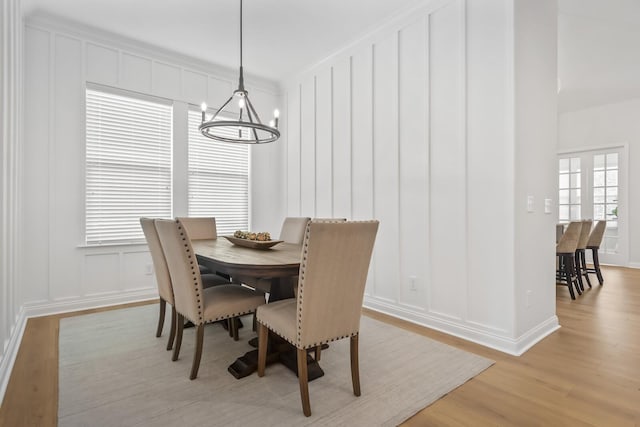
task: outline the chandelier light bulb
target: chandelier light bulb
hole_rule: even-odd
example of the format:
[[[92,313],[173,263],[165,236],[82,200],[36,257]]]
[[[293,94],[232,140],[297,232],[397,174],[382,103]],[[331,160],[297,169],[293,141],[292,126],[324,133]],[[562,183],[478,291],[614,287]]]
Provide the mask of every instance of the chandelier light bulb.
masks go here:
[[[206,120],[206,116],[205,118],[207,107],[207,105],[204,101],[201,105],[202,119],[203,124]]]
[[[273,113],[274,114],[274,118],[276,118],[276,119],[280,117],[280,113],[278,109],[275,109]]]
[[[271,121],[270,119],[269,126],[274,127],[275,127],[275,120],[272,119]]]
[[[244,109],[245,107],[245,102],[244,98],[240,98],[238,102],[238,105],[240,109]]]

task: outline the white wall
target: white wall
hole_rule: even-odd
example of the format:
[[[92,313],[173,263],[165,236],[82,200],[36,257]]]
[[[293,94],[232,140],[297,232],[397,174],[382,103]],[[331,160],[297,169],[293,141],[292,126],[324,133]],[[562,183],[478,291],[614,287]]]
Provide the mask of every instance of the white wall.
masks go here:
[[[640,194],[637,190],[637,184],[640,180],[640,115],[640,98],[628,101],[600,106],[576,111],[566,112],[559,116],[559,140],[558,147],[559,151],[599,148],[624,144],[628,144],[628,203],[628,230],[629,266],[640,268],[640,217],[633,212],[640,212]]]
[[[0,402],[2,401],[19,346],[25,323],[24,311],[21,309],[19,280],[21,275],[18,265],[18,256],[21,239],[18,232],[20,221],[18,206],[20,202],[19,175],[22,109],[21,91],[22,87],[22,20],[19,0],[0,0],[0,188],[0,346]]]
[[[298,76],[287,84],[288,135],[287,154],[287,215],[330,216],[364,219],[375,218],[381,222],[365,297],[366,306],[512,353],[520,353],[557,327],[553,270],[553,216],[542,214],[542,199],[555,194],[555,171],[533,184],[537,169],[541,175],[555,169],[555,70],[555,24],[555,1],[509,0],[466,1],[462,0],[427,1]],[[531,278],[515,270],[525,267],[516,254],[530,247],[527,258],[538,269]],[[523,217],[526,194],[536,195],[538,211]],[[551,25],[553,30],[538,43],[527,44],[527,37],[537,37]],[[540,61],[544,64],[529,72],[526,65]],[[542,152],[526,162],[528,154],[542,147]],[[528,136],[534,122],[543,129]],[[546,109],[528,120],[531,109]],[[533,13],[532,23],[526,20],[526,13]],[[536,83],[536,71],[544,72]],[[529,302],[522,297],[531,291]]]
[[[38,274],[24,279],[22,299],[30,314],[41,314],[152,297],[157,293],[153,276],[146,274],[150,259],[146,245],[126,245],[99,247],[84,247],[84,110],[85,84],[91,82],[174,100],[174,172],[177,178],[175,184],[174,215],[186,215],[186,112],[189,104],[198,105],[203,101],[213,107],[226,100],[237,82],[235,72],[194,61],[175,54],[67,23],[39,18],[27,20],[25,35],[25,110],[29,123],[25,128],[23,175],[22,235],[22,269]],[[251,156],[252,227],[277,231],[284,214],[281,192],[283,175],[276,161],[283,156],[284,143],[253,148]],[[280,104],[277,85],[248,76],[248,87],[254,104],[264,109],[258,112],[266,118]],[[269,205],[265,204],[265,194],[269,195]]]
[[[553,0],[518,0],[514,2],[515,30],[514,39],[515,117],[514,188],[515,236],[514,240],[515,278],[516,336],[535,335],[539,329],[549,328],[558,323],[555,314],[556,297],[555,274],[555,225],[557,221],[557,208],[544,214],[544,198],[557,202],[557,34],[557,2]],[[531,195],[534,199],[533,213],[527,210],[527,200]]]

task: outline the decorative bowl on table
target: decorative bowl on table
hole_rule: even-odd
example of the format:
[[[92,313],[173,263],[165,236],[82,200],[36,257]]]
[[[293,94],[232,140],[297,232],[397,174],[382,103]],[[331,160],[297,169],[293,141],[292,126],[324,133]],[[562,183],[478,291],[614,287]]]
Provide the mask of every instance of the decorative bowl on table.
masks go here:
[[[255,249],[268,249],[282,242],[282,240],[271,240],[269,232],[254,233],[252,232],[236,231],[233,236],[222,236],[235,245]]]

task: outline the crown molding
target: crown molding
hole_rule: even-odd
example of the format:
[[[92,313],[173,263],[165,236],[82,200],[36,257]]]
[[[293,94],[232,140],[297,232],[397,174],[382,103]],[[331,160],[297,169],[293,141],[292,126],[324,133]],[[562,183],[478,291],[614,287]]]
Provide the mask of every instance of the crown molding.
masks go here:
[[[215,63],[202,60],[154,45],[129,38],[93,27],[52,14],[35,11],[35,12],[24,18],[25,26],[42,30],[53,32],[130,52],[137,55],[150,58],[157,61],[165,62],[207,74],[213,75],[234,82],[238,80],[238,71]],[[275,95],[281,95],[282,89],[279,82],[251,73],[245,73],[245,80],[247,86]]]

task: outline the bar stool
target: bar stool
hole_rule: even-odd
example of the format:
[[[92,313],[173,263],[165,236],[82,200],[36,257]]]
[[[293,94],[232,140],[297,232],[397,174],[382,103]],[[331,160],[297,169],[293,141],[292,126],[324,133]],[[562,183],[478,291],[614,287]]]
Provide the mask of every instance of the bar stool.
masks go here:
[[[573,288],[575,286],[577,293],[582,294],[579,284],[575,266],[575,255],[582,228],[582,222],[571,222],[562,236],[556,247],[556,254],[559,259],[557,274],[557,283],[564,284],[568,287],[571,298],[575,301],[575,294]]]
[[[604,282],[600,267],[598,253],[606,228],[606,220],[601,220],[597,222],[590,235],[585,249],[591,249],[594,268],[587,268],[586,271],[588,273],[595,273],[597,276],[600,285],[602,286]]]
[[[577,247],[575,254],[576,272],[582,292],[584,290],[583,276],[585,279],[590,289],[592,287],[587,271],[585,251],[589,239],[593,220],[584,220],[582,223],[582,227]]]

